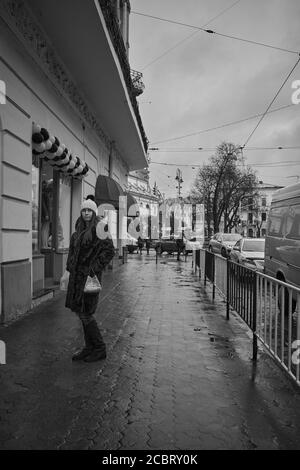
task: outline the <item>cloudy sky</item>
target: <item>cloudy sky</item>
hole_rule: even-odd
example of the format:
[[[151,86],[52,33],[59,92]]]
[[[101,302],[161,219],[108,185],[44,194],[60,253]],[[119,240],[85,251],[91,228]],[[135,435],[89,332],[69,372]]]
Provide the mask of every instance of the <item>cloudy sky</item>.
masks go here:
[[[142,119],[151,148],[160,149],[151,152],[151,185],[156,181],[160,189],[168,196],[176,196],[175,182],[176,168],[181,168],[184,181],[181,194],[187,194],[197,173],[197,167],[179,165],[201,165],[213,154],[213,150],[224,140],[243,146],[258,123],[259,117],[236,124],[209,131],[207,130],[264,113],[299,58],[296,52],[300,50],[300,0],[131,0],[130,33],[130,63],[132,68],[143,73],[145,91],[138,99]],[[300,179],[300,105],[292,104],[292,82],[300,79],[300,62],[280,92],[270,109],[285,108],[267,114],[246,145],[244,151],[245,163],[254,167],[260,180],[266,183],[286,186]],[[200,31],[186,25],[209,28],[219,33],[265,44],[288,50],[283,51]],[[184,24],[185,26],[136,14],[141,13]],[[278,147],[299,147],[295,149],[278,150]],[[169,164],[175,165],[160,165],[154,162]]]

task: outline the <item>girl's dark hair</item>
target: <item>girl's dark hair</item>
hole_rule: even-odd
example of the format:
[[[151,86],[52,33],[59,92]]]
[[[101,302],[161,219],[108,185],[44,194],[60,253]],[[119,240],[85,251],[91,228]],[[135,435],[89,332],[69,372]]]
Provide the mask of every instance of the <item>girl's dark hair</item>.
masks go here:
[[[87,225],[82,216],[82,213],[80,216],[77,220],[75,224],[75,229],[78,235],[77,242],[82,244],[85,245],[89,244],[92,240],[94,235],[96,232],[96,225],[97,225],[99,221],[99,217],[93,212],[92,218],[90,221],[88,225]]]

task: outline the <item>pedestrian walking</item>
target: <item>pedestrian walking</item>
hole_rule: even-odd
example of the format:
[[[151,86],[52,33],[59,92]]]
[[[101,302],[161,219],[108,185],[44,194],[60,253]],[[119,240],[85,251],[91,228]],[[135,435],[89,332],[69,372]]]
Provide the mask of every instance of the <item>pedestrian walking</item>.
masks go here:
[[[99,298],[99,293],[88,293],[84,292],[85,287],[88,276],[92,277],[96,276],[101,283],[102,272],[104,268],[114,256],[114,247],[111,239],[99,239],[96,232],[96,227],[99,220],[97,213],[97,205],[93,200],[88,199],[82,202],[80,216],[75,225],[75,232],[71,235],[70,245],[66,268],[70,273],[65,305],[77,314],[82,324],[85,342],[84,348],[73,355],[72,360],[83,360],[88,363],[106,358],[106,347],[96,321],[93,315],[96,310]]]
[[[180,261],[180,255],[182,251],[183,253],[184,247],[184,243],[182,239],[178,238],[177,240],[176,238],[177,254],[177,260]]]
[[[139,235],[138,240],[138,246],[139,254],[142,254],[142,249],[144,244],[142,239]]]
[[[148,256],[149,254],[149,252],[151,244],[149,239],[146,239],[145,246],[146,246],[147,254]]]

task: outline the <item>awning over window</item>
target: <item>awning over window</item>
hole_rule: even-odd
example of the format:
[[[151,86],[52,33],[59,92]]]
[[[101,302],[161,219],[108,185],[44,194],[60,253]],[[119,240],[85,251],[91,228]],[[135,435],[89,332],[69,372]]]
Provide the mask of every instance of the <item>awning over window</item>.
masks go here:
[[[119,196],[124,196],[125,194],[123,190],[119,184],[112,178],[108,176],[104,175],[99,175],[97,178],[95,190],[95,201],[98,206],[102,204],[112,204],[117,210],[119,207]]]

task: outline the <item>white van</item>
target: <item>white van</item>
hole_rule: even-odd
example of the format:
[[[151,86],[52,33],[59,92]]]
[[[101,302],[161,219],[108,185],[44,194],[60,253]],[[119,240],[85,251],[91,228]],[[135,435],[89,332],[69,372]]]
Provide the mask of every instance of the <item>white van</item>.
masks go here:
[[[265,242],[265,273],[276,278],[300,288],[300,183],[299,183],[277,190],[273,195],[270,211],[268,215],[267,232]]]

